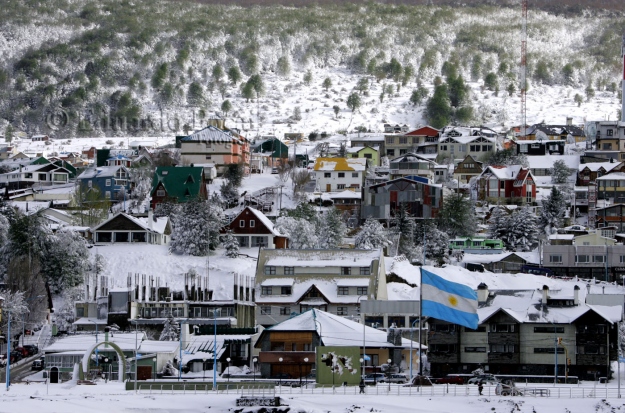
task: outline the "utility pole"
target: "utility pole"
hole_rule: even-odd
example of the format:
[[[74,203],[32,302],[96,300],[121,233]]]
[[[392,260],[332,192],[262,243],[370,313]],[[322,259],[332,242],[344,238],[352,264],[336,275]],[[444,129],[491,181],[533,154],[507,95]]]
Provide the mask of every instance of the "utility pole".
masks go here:
[[[525,136],[527,135],[526,114],[526,93],[527,89],[526,82],[526,72],[527,50],[527,20],[528,0],[522,0],[522,30],[521,53],[521,66],[520,70],[521,92],[521,119],[522,123],[520,132]]]

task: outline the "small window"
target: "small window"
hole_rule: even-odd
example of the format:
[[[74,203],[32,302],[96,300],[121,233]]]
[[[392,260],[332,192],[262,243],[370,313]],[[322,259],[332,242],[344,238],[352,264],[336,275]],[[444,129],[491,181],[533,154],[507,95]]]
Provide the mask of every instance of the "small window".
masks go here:
[[[111,179],[106,179],[105,184],[106,187],[110,187],[111,185]]]
[[[262,315],[271,315],[271,307],[269,306],[262,306],[260,309],[261,316]]]
[[[550,263],[562,263],[562,255],[550,255],[549,260]]]
[[[352,174],[352,178],[357,178],[359,177],[359,173],[357,172],[353,172]]]
[[[280,315],[290,315],[291,311],[290,312],[290,307],[280,307]]]
[[[156,195],[159,197],[164,197],[165,195],[165,190],[161,189],[159,189],[158,191],[157,189]]]
[[[576,258],[576,262],[579,263],[589,263],[590,261],[589,256],[587,255],[577,255]]]
[[[601,255],[594,255],[593,258],[593,262],[596,263],[604,263],[605,261],[605,256]]]
[[[274,266],[265,266],[264,271],[265,275],[275,275],[276,273],[276,267]]]
[[[343,172],[339,172],[338,175],[339,178],[343,178],[345,177],[345,173]]]
[[[106,191],[105,194],[105,198],[110,199],[111,197],[111,193],[110,191]]]
[[[340,306],[342,307],[337,307],[337,315],[342,316],[347,316],[348,314],[348,307],[344,306]]]
[[[338,287],[338,295],[348,295],[349,293],[349,288],[347,287]]]
[[[360,275],[370,275],[370,267],[360,267]]]
[[[613,136],[614,134],[614,133],[613,129],[607,129],[606,134],[608,136]]]
[[[359,296],[362,295],[367,295],[368,291],[368,287],[357,287],[357,293]]]
[[[240,228],[244,228],[245,226],[245,220],[240,220],[239,222],[239,226]]]
[[[284,274],[287,275],[294,275],[294,267],[284,267]]]
[[[324,178],[331,178],[331,173],[327,172],[325,173],[324,174]]]
[[[486,353],[486,347],[465,347],[465,352],[468,353]]]
[[[341,275],[351,275],[351,267],[341,267]]]
[[[292,287],[290,286],[282,286],[281,289],[281,295],[291,295],[292,293]]]
[[[272,295],[272,287],[270,286],[262,286],[261,289],[261,295]]]
[[[337,184],[337,190],[344,190],[346,186],[344,185],[346,184]]]
[[[93,181],[88,181],[88,188],[92,188],[93,186]]]
[[[249,226],[251,227],[249,228],[254,228],[255,226],[255,220],[250,220]]]

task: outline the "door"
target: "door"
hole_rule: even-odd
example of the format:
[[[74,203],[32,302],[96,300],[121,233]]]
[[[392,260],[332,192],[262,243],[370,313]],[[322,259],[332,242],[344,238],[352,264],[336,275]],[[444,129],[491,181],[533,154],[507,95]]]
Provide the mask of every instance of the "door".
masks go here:
[[[140,380],[149,380],[153,378],[152,375],[152,366],[137,366],[137,379]]]
[[[326,184],[326,192],[331,192],[331,184]]]
[[[52,367],[50,371],[50,383],[58,383],[59,381],[59,372],[57,367]]]

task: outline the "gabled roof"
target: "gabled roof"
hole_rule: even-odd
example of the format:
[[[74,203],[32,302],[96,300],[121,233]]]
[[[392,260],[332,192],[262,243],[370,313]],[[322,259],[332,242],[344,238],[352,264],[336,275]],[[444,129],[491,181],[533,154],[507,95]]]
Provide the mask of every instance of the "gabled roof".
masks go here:
[[[118,213],[92,229],[92,232],[95,232],[101,228],[106,226],[110,222],[119,218],[122,217],[126,219],[130,222],[140,227],[146,231],[161,234],[165,233],[169,221],[169,217],[160,217],[153,220],[152,225],[152,229],[149,228],[148,218],[142,218],[134,217],[123,212]]]
[[[603,168],[604,171],[608,172],[616,168],[622,167],[623,163],[621,162],[593,162],[591,163],[579,164],[578,169],[580,171],[587,169],[592,172],[596,172]]]
[[[204,169],[201,167],[157,167],[153,178],[151,195],[153,195],[161,183],[169,198],[176,198],[179,202],[196,197],[201,193],[201,186],[203,183]]]
[[[247,140],[234,131],[232,130],[223,130],[211,125],[210,125],[205,128],[181,139],[182,142],[198,141],[201,142],[213,142],[226,143],[231,142],[242,143]]]
[[[495,176],[499,180],[516,180],[520,172],[524,170],[528,172],[528,170],[519,165],[511,165],[505,166],[491,165],[486,167],[480,176],[480,177],[485,176],[489,174]]]
[[[344,190],[344,191],[337,193],[331,194],[328,196],[332,199],[359,199],[361,198],[361,194],[362,193],[349,190]]]
[[[540,131],[544,133],[549,136],[563,135],[582,136],[586,136],[582,128],[572,125],[553,125],[537,124],[530,127],[526,133],[530,135]]]
[[[421,155],[410,152],[400,156],[392,159],[389,161],[390,163],[405,162],[423,162],[434,165],[437,165],[436,162]]]
[[[366,168],[367,158],[317,158],[314,167],[314,171],[353,171],[357,172],[364,171]]]
[[[596,180],[598,181],[611,180],[625,180],[625,173],[621,172],[613,172],[615,173],[610,173],[597,178]]]
[[[92,168],[86,170],[78,176],[78,179],[83,179],[104,178],[115,177],[116,173],[120,168],[125,170],[127,173],[128,169],[122,165],[118,165],[116,166],[104,166]]]
[[[420,136],[435,137],[439,136],[440,132],[440,130],[428,125],[416,129],[406,133],[403,135],[412,136]]]
[[[234,217],[230,223],[235,222],[247,211],[251,212],[260,223],[269,231],[275,236],[283,236],[275,227],[273,222],[265,215],[260,211],[254,208],[247,206],[238,214]]]
[[[324,346],[353,346],[363,342],[360,340],[364,337],[367,347],[372,348],[410,348],[411,344],[411,340],[402,338],[402,344],[397,346],[387,341],[387,332],[369,327],[336,315],[315,309],[312,309],[266,329],[261,335],[255,346],[257,347],[261,344],[262,335],[277,331],[297,331],[316,332],[319,336]],[[412,347],[419,348],[419,342],[412,341]],[[421,348],[427,348],[425,345]]]

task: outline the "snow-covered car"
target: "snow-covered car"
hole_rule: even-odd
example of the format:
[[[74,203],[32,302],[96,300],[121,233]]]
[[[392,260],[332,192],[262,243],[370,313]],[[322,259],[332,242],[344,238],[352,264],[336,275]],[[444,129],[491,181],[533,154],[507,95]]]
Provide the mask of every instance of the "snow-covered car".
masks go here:
[[[370,373],[372,374],[367,374],[364,378],[364,383],[370,385],[377,383],[383,382],[386,376],[382,373]]]
[[[497,384],[501,381],[494,376],[495,375],[487,374],[483,374],[485,375],[481,375],[474,377],[470,378],[467,383],[470,384],[474,384],[476,385],[480,383],[485,384]]]
[[[585,232],[587,231],[586,228],[580,225],[573,225],[571,226],[565,227],[564,230],[569,231],[574,231]]]

